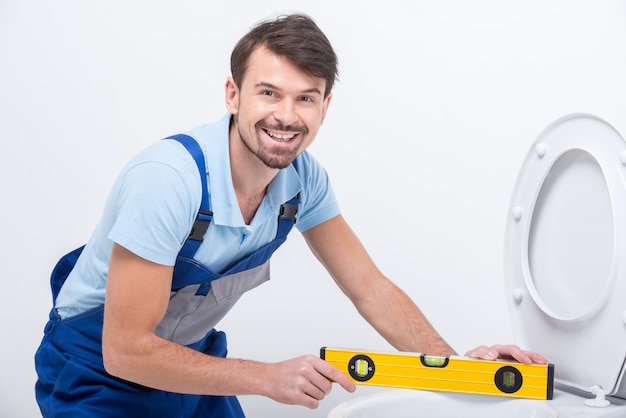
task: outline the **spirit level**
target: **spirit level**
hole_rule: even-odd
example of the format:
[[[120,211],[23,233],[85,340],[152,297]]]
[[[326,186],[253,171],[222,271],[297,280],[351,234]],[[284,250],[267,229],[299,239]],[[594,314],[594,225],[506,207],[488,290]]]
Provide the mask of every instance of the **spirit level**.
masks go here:
[[[512,361],[489,361],[457,356],[430,356],[418,353],[404,353],[364,352],[346,349],[321,347],[320,357],[339,369],[358,384],[365,385],[453,392],[533,399],[551,400],[553,396],[554,376],[554,366],[550,364],[523,364]]]

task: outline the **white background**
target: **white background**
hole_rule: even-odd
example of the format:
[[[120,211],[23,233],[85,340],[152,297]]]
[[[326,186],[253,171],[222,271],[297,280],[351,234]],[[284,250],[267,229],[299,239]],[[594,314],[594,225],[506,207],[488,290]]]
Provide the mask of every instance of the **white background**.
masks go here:
[[[82,1],[0,0],[0,235],[2,242],[2,290],[0,294],[0,417],[36,417],[33,358],[50,308],[49,273],[58,257],[86,241],[97,221],[114,176],[132,155],[160,138],[221,117],[225,111],[222,85],[229,74],[229,53],[236,42],[256,21],[294,10],[310,14],[331,40],[340,58],[340,77],[327,119],[311,150],[328,169],[345,215],[381,269],[414,299],[448,341],[460,352],[478,345],[513,341],[503,293],[502,248],[509,197],[527,150],[544,127],[566,113],[585,112],[596,114],[626,133],[626,1],[529,0],[521,1],[474,0],[357,2],[284,0],[215,2],[195,0]],[[245,296],[220,326],[230,337],[230,355],[271,362],[318,351],[324,345],[372,349],[390,348],[359,316],[308,251],[297,231],[273,259],[273,280]],[[323,417],[336,404],[373,391],[362,387],[352,396],[337,387],[316,412],[252,396],[241,397],[249,417]]]

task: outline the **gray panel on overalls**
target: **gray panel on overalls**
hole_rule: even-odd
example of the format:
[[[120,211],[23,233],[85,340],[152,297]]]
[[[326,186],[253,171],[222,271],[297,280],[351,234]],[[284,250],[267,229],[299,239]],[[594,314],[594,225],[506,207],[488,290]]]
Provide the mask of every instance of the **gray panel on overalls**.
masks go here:
[[[44,417],[71,417],[83,414],[94,417],[132,416],[143,417],[244,417],[236,397],[206,396],[177,394],[155,390],[111,376],[104,369],[102,359],[102,328],[104,307],[100,306],[75,317],[61,319],[53,306],[44,337],[35,357],[38,380],[36,386],[37,401]],[[192,231],[178,255],[174,269],[170,301],[165,316],[154,332],[159,336],[210,355],[226,357],[226,335],[212,328],[227,313],[242,294],[269,279],[269,260],[274,251],[286,240],[287,235],[295,223],[299,201],[299,195],[281,205],[276,236],[273,240],[235,264],[225,272],[218,274],[193,259],[212,218],[206,176],[204,155],[198,143],[192,137],[180,134],[167,138],[178,141],[190,152],[197,164],[202,181],[202,201]],[[81,253],[82,246],[60,259],[52,273],[51,284],[54,305],[57,294]]]

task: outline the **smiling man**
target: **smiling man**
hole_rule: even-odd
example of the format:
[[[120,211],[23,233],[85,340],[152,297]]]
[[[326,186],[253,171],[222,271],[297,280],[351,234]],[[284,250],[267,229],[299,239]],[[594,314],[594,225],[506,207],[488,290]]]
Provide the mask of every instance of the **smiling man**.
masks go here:
[[[222,119],[156,143],[137,155],[124,169],[113,186],[100,221],[87,244],[64,257],[52,272],[53,306],[43,340],[35,357],[38,379],[36,386],[37,399],[44,417],[243,417],[236,394],[260,394],[280,402],[316,408],[335,382],[350,392],[355,385],[336,368],[312,354],[271,364],[226,357],[225,333],[213,329],[243,293],[269,280],[269,259],[295,224],[313,252],[364,318],[397,349],[437,355],[455,354],[454,350],[439,336],[409,297],[379,271],[341,214],[325,170],[306,149],[315,138],[329,108],[337,69],[337,58],[326,37],[308,16],[291,15],[260,23],[241,39],[231,54],[231,75],[225,85],[227,113]],[[478,348],[467,353],[480,358],[513,357],[522,362],[546,362],[541,356],[509,345]]]
[[[324,94],[325,80],[305,74],[286,58],[277,55],[265,47],[259,47],[251,55],[249,59],[252,64],[246,73],[246,77],[238,85],[232,77],[226,81],[226,99],[227,109],[234,115],[230,135],[233,139],[231,151],[235,159],[244,157],[249,151],[248,162],[266,166],[271,169],[282,169],[290,165],[297,156],[310,145],[323,121],[331,99],[331,93]],[[238,150],[242,143],[248,150]],[[240,141],[235,140],[238,134]]]

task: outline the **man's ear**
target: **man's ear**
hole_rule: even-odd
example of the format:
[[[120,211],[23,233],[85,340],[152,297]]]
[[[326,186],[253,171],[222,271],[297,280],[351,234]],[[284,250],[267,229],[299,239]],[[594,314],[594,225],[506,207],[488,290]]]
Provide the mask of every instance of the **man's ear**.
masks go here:
[[[237,114],[239,106],[239,89],[234,80],[230,75],[226,80],[225,87],[225,101],[227,110],[232,114]]]
[[[325,99],[324,99],[322,111],[321,123],[323,123],[329,106],[332,98],[332,92],[329,92],[329,93]]]

